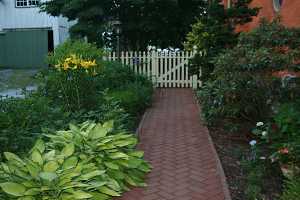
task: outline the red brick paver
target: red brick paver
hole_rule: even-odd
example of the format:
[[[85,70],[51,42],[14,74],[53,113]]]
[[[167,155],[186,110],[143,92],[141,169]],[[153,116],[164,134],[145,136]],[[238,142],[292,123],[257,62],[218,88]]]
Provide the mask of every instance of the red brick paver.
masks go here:
[[[153,168],[152,172],[148,175],[147,180],[148,187],[144,188],[136,188],[126,193],[118,200],[230,200],[230,196],[227,187],[224,174],[212,143],[207,129],[200,120],[199,109],[191,89],[158,89],[155,94],[155,98],[153,108],[149,109],[140,127],[139,135],[140,139],[139,149],[144,150],[146,159],[152,164]]]

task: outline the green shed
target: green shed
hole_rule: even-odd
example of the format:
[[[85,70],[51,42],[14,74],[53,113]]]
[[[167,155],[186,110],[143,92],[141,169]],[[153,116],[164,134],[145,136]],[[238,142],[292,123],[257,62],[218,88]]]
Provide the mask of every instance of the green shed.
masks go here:
[[[4,31],[0,33],[0,66],[10,68],[41,68],[47,66],[45,59],[49,51],[53,51],[53,34],[52,30],[46,29],[9,29]]]

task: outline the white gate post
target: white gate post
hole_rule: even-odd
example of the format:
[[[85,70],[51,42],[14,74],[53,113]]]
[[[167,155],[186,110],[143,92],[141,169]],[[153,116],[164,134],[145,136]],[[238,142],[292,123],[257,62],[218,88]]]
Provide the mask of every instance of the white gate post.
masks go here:
[[[198,87],[198,76],[197,75],[193,75],[192,78],[192,87],[193,89],[197,89]]]
[[[157,70],[158,72],[157,67],[158,69],[157,63],[157,59],[158,55],[157,52],[151,52],[152,73],[152,82],[154,87],[157,87],[157,80],[158,74]]]

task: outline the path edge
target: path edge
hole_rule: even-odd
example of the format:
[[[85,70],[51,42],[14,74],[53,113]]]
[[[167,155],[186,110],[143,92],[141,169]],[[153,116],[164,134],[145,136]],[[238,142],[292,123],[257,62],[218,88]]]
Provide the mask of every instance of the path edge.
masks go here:
[[[152,107],[148,108],[147,108],[142,116],[142,117],[137,128],[135,132],[135,134],[139,139],[140,134],[142,134],[142,130],[143,130],[144,123],[150,112],[151,108]]]
[[[209,130],[205,124],[201,122],[203,126],[205,131],[207,134],[209,142],[209,145],[212,147],[214,156],[217,163],[218,172],[220,176],[222,182],[223,190],[225,198],[225,200],[232,200],[227,181],[223,167],[218,154],[217,152],[211,136],[209,132]],[[194,99],[196,102],[199,113],[199,115],[201,115],[202,111],[202,109],[200,105],[200,103],[197,98],[195,91],[193,91],[193,95]],[[201,120],[202,116],[200,116],[200,120]]]

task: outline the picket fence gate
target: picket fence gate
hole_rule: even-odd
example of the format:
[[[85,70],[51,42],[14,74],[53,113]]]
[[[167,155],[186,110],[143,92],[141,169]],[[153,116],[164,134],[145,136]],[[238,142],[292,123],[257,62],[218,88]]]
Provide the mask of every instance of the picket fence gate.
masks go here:
[[[145,75],[151,79],[155,87],[170,88],[193,88],[195,89],[202,85],[198,78],[200,77],[200,71],[198,75],[190,75],[188,67],[189,61],[196,53],[188,51],[175,53],[173,52],[143,52],[131,51],[129,52],[120,52],[119,57],[116,52],[109,52],[105,57],[106,60],[113,61],[118,61],[125,65],[130,66],[132,70],[139,74]]]

